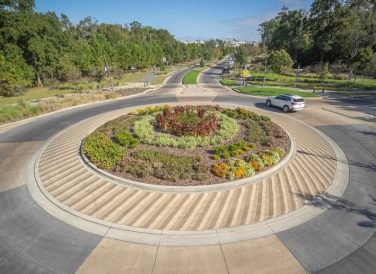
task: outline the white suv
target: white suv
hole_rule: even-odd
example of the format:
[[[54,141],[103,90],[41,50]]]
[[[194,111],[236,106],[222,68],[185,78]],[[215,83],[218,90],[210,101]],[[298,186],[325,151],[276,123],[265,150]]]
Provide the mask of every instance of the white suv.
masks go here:
[[[269,96],[266,101],[266,105],[269,107],[271,106],[275,106],[281,108],[285,112],[302,110],[305,106],[305,102],[303,98],[299,96],[295,95],[287,94],[282,94],[284,95],[274,96]]]

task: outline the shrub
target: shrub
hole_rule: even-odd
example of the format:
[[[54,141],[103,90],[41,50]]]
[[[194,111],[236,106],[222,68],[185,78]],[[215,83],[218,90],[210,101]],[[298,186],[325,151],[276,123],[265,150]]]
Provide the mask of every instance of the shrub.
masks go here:
[[[285,151],[282,147],[271,147],[268,149],[272,152],[277,152],[280,158],[283,158],[284,157],[286,152]]]
[[[119,145],[111,141],[105,134],[98,132],[94,132],[87,137],[84,141],[82,149],[84,154],[94,163],[98,165],[101,168],[108,169],[114,166],[119,163],[122,158],[124,154],[124,149]]]
[[[127,161],[122,161],[119,165],[119,169],[117,166],[116,171],[120,171],[129,173],[138,178],[144,178],[148,176],[151,172],[147,166],[146,164],[141,161],[138,161],[131,160]]]
[[[226,108],[226,109],[223,110],[223,113],[232,118],[247,120],[260,121],[270,121],[270,117],[262,115],[259,115],[254,112],[246,110],[241,108],[231,109]]]
[[[231,156],[236,156],[244,154],[246,151],[250,151],[257,145],[253,144],[248,144],[242,140],[227,146],[223,146],[215,147],[214,150],[214,154],[220,156],[221,156],[226,159],[230,157]]]
[[[229,166],[224,162],[217,162],[212,166],[211,171],[214,175],[222,178],[226,178],[225,177],[229,171]]]
[[[131,155],[134,159],[147,162],[152,168],[152,175],[162,180],[172,181],[174,182],[180,179],[184,180],[188,179],[197,180],[201,180],[204,178],[206,178],[209,168],[204,161],[202,157],[194,156],[185,156],[175,155],[170,153],[157,151],[153,150],[140,150],[131,153]]]
[[[128,131],[133,127],[134,122],[140,119],[139,117],[130,117],[126,115],[124,115],[106,123],[98,128],[97,131],[100,132],[104,133],[108,135],[116,135],[116,134]]]
[[[171,107],[172,106],[165,104],[167,105],[159,106],[149,106],[145,108],[137,108],[136,111],[137,115],[141,116],[148,115],[163,111],[165,109],[170,109]]]
[[[265,132],[263,129],[258,123],[254,122],[250,122],[245,124],[247,128],[248,140],[253,143],[259,143],[263,141],[266,135],[265,136]]]
[[[215,175],[219,177],[224,178],[231,180],[244,178],[245,177],[249,177],[254,175],[255,173],[254,169],[241,159],[230,159],[230,160],[223,162],[218,162],[213,165],[211,169],[211,172]]]
[[[225,159],[229,159],[231,156],[229,152],[225,152],[224,154],[223,152],[223,158]]]
[[[140,143],[139,139],[138,139],[134,137],[128,132],[120,132],[122,133],[117,133],[114,137],[118,143],[125,146],[129,148],[133,148],[137,147]]]
[[[264,168],[264,162],[262,158],[261,158],[256,154],[252,154],[246,158],[246,160],[251,166],[255,171],[259,172],[263,170]]]
[[[273,161],[271,157],[270,156],[268,151],[262,151],[258,153],[258,155],[263,161],[266,166],[271,167],[273,165]]]
[[[219,128],[215,134],[211,136],[181,136],[177,138],[168,134],[164,133],[157,133],[154,129],[153,124],[152,124],[155,119],[155,115],[148,115],[135,122],[133,129],[135,133],[139,138],[141,142],[161,146],[167,146],[183,148],[194,148],[198,146],[203,147],[213,145],[217,145],[227,140],[232,138],[240,130],[239,126],[235,120],[230,118],[223,114],[218,112],[214,112],[218,119],[219,123]]]
[[[178,106],[172,109],[164,108],[162,113],[157,115],[156,121],[160,128],[165,131],[173,134],[179,136],[187,135],[190,136],[208,136],[214,133],[217,129],[218,122],[216,116],[212,113],[207,113],[207,111],[202,108],[197,109],[197,111],[191,107],[186,107]]]
[[[273,165],[277,164],[280,160],[280,156],[279,156],[278,152],[274,151],[270,151],[269,154],[270,158],[272,159]]]
[[[216,154],[215,154],[212,156],[213,160],[219,160],[220,159],[220,155]]]

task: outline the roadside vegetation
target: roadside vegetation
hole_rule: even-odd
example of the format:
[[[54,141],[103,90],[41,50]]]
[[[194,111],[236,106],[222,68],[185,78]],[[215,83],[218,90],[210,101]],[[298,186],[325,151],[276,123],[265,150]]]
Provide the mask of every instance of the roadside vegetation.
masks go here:
[[[244,68],[248,68],[252,77],[247,79],[247,84],[261,85],[266,71],[265,85],[272,86],[279,86],[294,87],[311,91],[324,91],[329,90],[351,95],[375,95],[376,85],[376,34],[374,30],[376,25],[376,10],[374,6],[374,1],[369,0],[361,1],[342,1],[336,0],[332,1],[314,0],[309,10],[290,10],[285,7],[273,18],[260,24],[260,32],[262,42],[258,48],[252,50],[244,45],[235,49],[235,64],[231,65],[231,75],[225,75],[222,84],[230,86],[241,86],[241,83],[237,84],[235,80],[240,79]],[[331,18],[330,23],[327,18]]]
[[[148,84],[160,84],[164,81],[171,71],[176,70],[178,64],[190,64],[199,60],[203,62],[217,60],[232,51],[222,40],[211,40],[201,44],[185,44],[177,40],[166,30],[143,26],[137,20],[125,25],[101,23],[90,17],[84,18],[77,23],[73,23],[65,14],[58,16],[52,12],[35,12],[35,1],[13,0],[0,4],[0,71],[0,123],[17,120],[47,112],[47,109],[53,110],[82,103],[117,97],[125,92],[109,91],[112,86],[116,89],[122,89],[128,83],[141,82],[146,72],[155,71],[155,78]]]
[[[114,85],[121,85],[126,82],[140,81],[140,71],[155,69],[159,71],[165,71],[167,66],[200,59],[207,60],[222,58],[232,50],[225,45],[223,41],[208,41],[202,44],[185,44],[177,40],[166,30],[143,26],[139,22],[135,21],[125,25],[101,23],[90,17],[84,18],[77,23],[73,23],[65,14],[58,16],[52,12],[35,12],[35,0],[27,1],[16,0],[3,2],[0,6],[0,65],[0,95],[7,96],[15,96],[25,92],[32,87],[40,86],[53,88],[62,87],[73,90],[85,90],[87,85],[93,86],[88,89],[96,89],[93,85],[104,87],[110,85],[109,81],[111,76]],[[129,72],[137,70],[135,74]]]
[[[318,97],[318,95],[313,93],[304,92],[293,89],[282,88],[264,87],[264,89],[261,88],[263,87],[238,87],[237,90],[242,93],[260,96],[275,96],[283,94],[290,94],[297,95],[303,97],[309,98],[310,97]]]
[[[70,107],[93,102],[125,96],[139,93],[144,91],[144,88],[135,88],[131,89],[122,89],[114,91],[103,91],[81,92],[77,92],[65,94],[60,93],[52,97],[43,98],[38,100],[38,102],[32,102],[24,100],[18,100],[12,103],[13,104],[0,105],[0,124],[2,124],[16,121],[46,113]]]
[[[165,185],[191,185],[214,184],[252,176],[275,165],[284,157],[290,146],[290,141],[285,131],[265,116],[239,108],[235,109],[222,108],[218,106],[181,106],[173,107],[166,105],[138,109],[105,124],[100,127],[86,138],[83,143],[83,152],[92,163],[114,175],[133,180],[141,180],[147,183]]]

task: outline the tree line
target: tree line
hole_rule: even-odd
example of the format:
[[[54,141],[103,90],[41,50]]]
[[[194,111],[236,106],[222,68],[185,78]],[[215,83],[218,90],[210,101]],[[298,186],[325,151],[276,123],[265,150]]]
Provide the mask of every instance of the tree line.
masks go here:
[[[270,51],[280,51],[285,50],[292,58],[296,66],[300,65],[305,66],[316,64],[321,64],[322,68],[326,64],[340,65],[346,69],[352,79],[354,72],[376,77],[376,4],[374,0],[314,0],[309,10],[290,10],[284,6],[277,16],[268,21],[262,23],[259,30],[261,34],[262,44]]]
[[[167,64],[173,64],[200,58],[208,60],[214,57],[219,58],[231,51],[222,41],[209,41],[203,44],[185,44],[177,40],[166,29],[155,29],[135,21],[126,25],[99,23],[90,17],[86,17],[77,24],[72,23],[66,15],[62,14],[58,17],[54,12],[40,13],[35,11],[35,0],[0,0],[0,92],[4,95],[12,95],[23,91],[28,87],[48,85],[57,81],[70,81],[85,77],[92,77],[101,80],[105,75],[105,67],[109,68],[113,74],[118,74],[128,71],[132,66],[141,69],[157,66],[163,68]]]

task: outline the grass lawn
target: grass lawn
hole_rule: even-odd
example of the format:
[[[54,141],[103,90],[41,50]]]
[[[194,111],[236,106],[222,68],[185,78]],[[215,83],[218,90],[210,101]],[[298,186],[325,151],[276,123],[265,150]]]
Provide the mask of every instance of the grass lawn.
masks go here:
[[[291,89],[277,88],[264,87],[263,94],[262,92],[262,88],[260,87],[239,87],[238,90],[242,93],[254,95],[263,96],[275,96],[283,94],[291,94],[298,95],[302,97],[319,97],[316,94],[303,92]]]
[[[31,88],[29,91],[22,95],[18,96],[8,97],[4,97],[0,96],[0,106],[8,105],[11,104],[16,103],[20,101],[29,101],[42,98],[49,97],[60,94],[68,94],[73,92],[73,90],[51,90],[45,87],[38,87],[34,88]]]
[[[192,70],[185,74],[185,75],[182,81],[183,84],[197,84],[197,78],[201,71],[201,70],[202,69],[198,70],[194,69],[196,70]]]
[[[222,85],[229,86],[238,86],[238,83],[234,80],[229,79],[225,80],[221,80],[220,82]]]
[[[372,89],[376,89],[376,79],[362,78],[358,78],[354,81],[350,81],[342,79],[329,78],[324,82],[334,87],[343,87],[348,86],[356,88],[372,90]],[[291,85],[295,85],[296,77],[294,76],[282,75],[274,73],[266,73],[266,81],[286,82]],[[321,81],[318,77],[314,77],[300,76],[299,79],[298,84],[303,83],[312,85],[312,87],[315,85],[321,85]],[[257,82],[263,81],[264,73],[260,72],[254,73],[253,71],[250,81],[254,82],[256,78]]]

